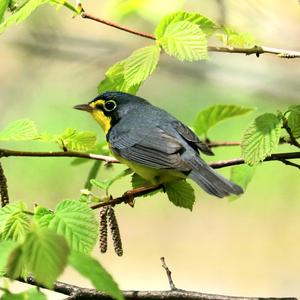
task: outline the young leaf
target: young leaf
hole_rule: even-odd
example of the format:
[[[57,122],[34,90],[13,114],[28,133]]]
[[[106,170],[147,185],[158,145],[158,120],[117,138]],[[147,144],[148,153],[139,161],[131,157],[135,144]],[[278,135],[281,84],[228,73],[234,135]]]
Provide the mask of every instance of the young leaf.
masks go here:
[[[10,2],[10,0],[1,0],[0,3],[0,23],[2,22],[4,15],[7,9]]]
[[[57,137],[57,140],[59,144],[60,144],[62,148],[67,148],[68,150],[79,151],[86,151],[94,148],[96,143],[96,133],[88,131],[76,132],[78,131],[72,128],[67,128],[61,135]]]
[[[36,220],[41,227],[46,227],[52,229],[58,234],[64,236],[68,242],[71,249],[81,252],[87,253],[91,252],[97,241],[98,231],[98,223],[94,214],[87,204],[74,200],[64,200],[57,205],[57,206],[53,214],[49,211],[48,215],[45,210],[41,213],[38,213]]]
[[[133,52],[131,56],[126,59],[124,65],[124,76],[126,83],[128,87],[134,86],[139,84],[149,77],[155,69],[157,65],[159,58],[161,48],[157,45],[152,45],[137,50]]]
[[[12,253],[8,267],[8,275],[13,278],[15,278],[20,275],[18,271],[25,266],[28,271],[32,273],[37,282],[49,288],[52,288],[54,282],[64,269],[67,263],[67,258],[69,253],[69,249],[67,243],[63,237],[46,228],[37,228],[28,234],[23,244],[18,247],[17,250]]]
[[[239,165],[231,168],[231,172],[230,181],[231,181],[237,184],[242,187],[244,191],[245,191],[248,185],[252,179],[254,175],[256,167],[251,167],[247,165]],[[241,196],[232,195],[228,197],[231,202]]]
[[[6,272],[6,266],[8,262],[8,259],[13,250],[16,248],[17,244],[16,242],[9,240],[5,240],[7,241],[0,241],[0,254],[1,252],[0,259],[0,276],[3,276]]]
[[[219,27],[217,24],[207,17],[197,13],[191,13],[183,11],[179,11],[166,16],[161,20],[156,28],[155,33],[156,38],[158,39],[162,38],[165,34],[167,28],[170,24],[182,21],[187,21],[199,26],[202,31],[208,36],[209,36]]]
[[[117,284],[109,273],[102,267],[100,263],[93,258],[85,254],[80,253],[73,251],[69,257],[69,264],[74,268],[82,275],[90,280],[95,288],[100,291],[112,297],[117,300],[123,300],[124,298],[120,290],[119,289]]]
[[[40,6],[48,2],[50,0],[29,0],[19,9],[13,14],[6,19],[5,21],[0,24],[0,34],[4,31],[9,27],[13,25],[21,22],[28,18],[33,12],[36,9]]]
[[[288,125],[291,130],[294,137],[296,138],[300,138],[300,111],[299,109],[299,113],[295,112],[296,111],[291,111],[291,112],[288,117]]]
[[[105,79],[100,82],[98,86],[98,93],[101,93],[107,91],[117,91],[126,92],[135,95],[137,92],[141,84],[137,84],[130,86],[129,87],[125,79],[125,75],[124,73],[125,71],[124,66],[126,62],[126,59],[119,62],[118,62],[109,68],[105,74]]]
[[[224,34],[220,34],[216,36],[224,43],[224,44],[228,46],[246,48],[250,48],[254,47],[257,43],[256,39],[252,34],[244,32],[240,33],[229,27],[224,27],[223,30],[224,30]]]
[[[181,181],[169,183],[165,185],[165,187],[169,200],[175,205],[180,207],[187,208],[192,211],[193,205],[195,201],[195,198],[194,191],[191,185],[186,181],[185,180],[181,180]]]
[[[34,122],[28,119],[20,119],[22,120],[18,120],[11,123],[5,128],[0,132],[0,140],[10,140],[19,141],[24,140],[22,141],[35,139],[38,137],[38,133],[35,125]]]
[[[3,240],[12,240],[18,242],[22,242],[24,239],[27,233],[30,231],[31,227],[31,223],[29,218],[25,213],[21,211],[17,211],[17,212],[12,213],[8,219],[6,221],[2,233],[1,231],[1,236]]]
[[[207,37],[200,28],[200,27],[190,22],[186,21],[182,21],[178,22],[172,23],[166,27],[166,29],[164,34],[158,41],[166,52],[168,54],[176,57],[180,60],[192,61],[206,59],[208,58],[207,41]]]
[[[207,135],[208,130],[214,126],[218,123],[229,118],[243,115],[253,111],[253,108],[244,107],[236,105],[213,105],[199,112],[194,125],[195,132],[199,135],[203,135],[201,134]]]
[[[287,112],[291,112],[295,113],[300,114],[300,105],[293,105],[289,107],[287,111]]]
[[[270,113],[266,113],[254,119],[254,121],[246,130],[243,137],[241,146],[242,150],[242,155],[246,163],[250,165],[254,165],[264,160],[268,156],[269,156],[278,144],[279,142],[281,128],[282,124],[282,120],[274,114]]]

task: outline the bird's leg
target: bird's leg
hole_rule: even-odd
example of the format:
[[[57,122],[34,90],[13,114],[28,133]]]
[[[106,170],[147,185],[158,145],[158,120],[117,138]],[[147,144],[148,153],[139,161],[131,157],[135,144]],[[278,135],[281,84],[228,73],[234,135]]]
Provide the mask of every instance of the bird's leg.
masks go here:
[[[140,187],[127,191],[122,195],[127,198],[126,203],[127,203],[131,206],[134,207],[134,198],[137,197],[145,195],[149,193],[157,190],[164,187],[162,186],[164,185],[159,184],[155,185],[145,186]]]

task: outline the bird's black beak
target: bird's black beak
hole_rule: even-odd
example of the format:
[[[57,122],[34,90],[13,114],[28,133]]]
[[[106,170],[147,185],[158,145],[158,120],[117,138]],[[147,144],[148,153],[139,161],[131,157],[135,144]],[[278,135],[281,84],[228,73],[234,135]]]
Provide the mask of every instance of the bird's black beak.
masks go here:
[[[85,111],[90,112],[94,109],[93,108],[87,104],[79,104],[81,105],[77,105],[73,107],[74,109],[81,110]]]

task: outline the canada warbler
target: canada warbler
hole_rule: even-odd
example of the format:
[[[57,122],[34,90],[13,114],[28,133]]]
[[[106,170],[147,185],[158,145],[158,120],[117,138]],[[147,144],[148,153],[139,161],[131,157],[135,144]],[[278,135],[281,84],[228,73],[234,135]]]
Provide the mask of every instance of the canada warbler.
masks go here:
[[[119,161],[126,164],[135,172],[146,180],[154,184],[162,184],[180,179],[191,178],[207,192],[220,198],[232,194],[240,195],[243,191],[242,188],[224,178],[217,173],[206,163],[199,157],[199,152],[209,155],[214,155],[209,147],[198,138],[191,129],[165,111],[152,105],[146,100],[136,96],[120,92],[105,92],[87,104],[78,105],[73,108],[89,112],[93,117],[102,127],[106,135],[106,138],[112,152]]]

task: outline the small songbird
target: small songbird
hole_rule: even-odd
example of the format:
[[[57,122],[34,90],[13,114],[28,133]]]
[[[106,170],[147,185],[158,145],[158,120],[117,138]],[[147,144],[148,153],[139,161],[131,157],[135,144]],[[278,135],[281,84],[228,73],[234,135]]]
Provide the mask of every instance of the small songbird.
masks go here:
[[[226,179],[214,171],[200,156],[200,152],[209,155],[214,155],[209,147],[197,137],[192,130],[167,112],[159,108],[154,106],[144,99],[133,95],[121,92],[104,92],[87,104],[77,105],[73,108],[89,112],[93,117],[102,127],[106,135],[106,139],[113,154],[120,162],[124,163],[133,171],[142,177],[151,184],[163,184],[182,179],[189,178],[193,180],[208,193],[221,198],[228,195],[233,194],[237,195],[243,193],[242,188]]]

